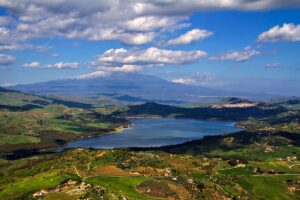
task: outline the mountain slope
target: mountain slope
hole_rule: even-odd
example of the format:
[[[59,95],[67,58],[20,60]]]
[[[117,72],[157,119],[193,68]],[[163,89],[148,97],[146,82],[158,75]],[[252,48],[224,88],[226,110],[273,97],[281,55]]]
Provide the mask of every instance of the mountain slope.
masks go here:
[[[153,76],[135,73],[113,73],[113,74],[100,77],[57,80],[26,85],[17,85],[10,88],[13,89],[35,94],[61,94],[70,96],[91,97],[102,95],[113,94],[125,95],[150,100],[173,100],[189,102],[195,102],[205,97],[213,97],[236,96],[250,98],[256,95],[246,93],[217,90],[202,87],[190,86],[172,82]]]

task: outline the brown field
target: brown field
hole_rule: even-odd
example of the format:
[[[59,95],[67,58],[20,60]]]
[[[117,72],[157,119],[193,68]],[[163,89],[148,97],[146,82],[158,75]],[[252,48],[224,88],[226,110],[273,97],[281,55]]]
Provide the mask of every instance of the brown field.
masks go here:
[[[144,182],[137,186],[137,190],[142,193],[149,196],[156,198],[161,198],[179,200],[185,200],[192,199],[192,196],[190,192],[182,185],[174,181],[173,181],[166,179],[152,179],[154,180],[149,180]]]
[[[118,168],[114,165],[106,165],[104,166],[97,166],[94,168],[93,169],[93,174],[109,175],[116,176],[128,176],[133,175],[128,172],[119,168]]]

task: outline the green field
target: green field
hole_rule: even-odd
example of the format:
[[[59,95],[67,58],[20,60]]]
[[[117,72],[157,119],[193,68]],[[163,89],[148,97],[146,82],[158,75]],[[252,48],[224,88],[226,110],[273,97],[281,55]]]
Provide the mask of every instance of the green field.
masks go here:
[[[31,136],[21,135],[12,135],[4,134],[0,134],[0,144],[15,144],[32,143],[38,143],[40,142],[40,138]]]
[[[0,191],[0,199],[16,199],[28,194],[28,193],[32,193],[41,189],[50,188],[54,187],[59,184],[64,182],[69,179],[72,178],[76,179],[77,177],[74,175],[62,173],[52,172],[48,172],[46,173],[42,173],[32,177],[25,178],[18,180],[14,183],[8,184],[5,188]]]
[[[99,176],[88,179],[87,178],[87,182],[92,184],[99,185],[103,186],[108,189],[115,192],[117,191],[117,195],[124,196],[134,199],[148,200],[152,198],[150,198],[137,192],[136,189],[137,185],[138,185],[148,179],[149,178],[143,177],[120,177],[102,176]]]
[[[246,177],[242,178],[237,181],[243,188],[251,193],[255,198],[256,199],[265,199],[282,200],[295,199],[299,199],[299,195],[298,197],[288,190],[285,184],[286,180],[299,180],[300,176],[249,176],[251,177]]]

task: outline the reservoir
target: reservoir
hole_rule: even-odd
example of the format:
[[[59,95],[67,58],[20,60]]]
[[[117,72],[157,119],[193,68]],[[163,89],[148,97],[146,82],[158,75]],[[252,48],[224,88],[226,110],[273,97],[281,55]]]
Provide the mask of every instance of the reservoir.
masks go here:
[[[133,124],[133,126],[125,129],[121,132],[109,134],[91,138],[84,138],[67,144],[64,148],[69,148],[80,147],[100,149],[109,149],[123,147],[155,147],[169,145],[178,144],[197,139],[200,139],[208,135],[221,135],[223,134],[237,132],[241,130],[235,126],[235,122],[221,121],[194,120],[192,119],[176,119],[164,118],[146,119],[136,118],[130,120]]]

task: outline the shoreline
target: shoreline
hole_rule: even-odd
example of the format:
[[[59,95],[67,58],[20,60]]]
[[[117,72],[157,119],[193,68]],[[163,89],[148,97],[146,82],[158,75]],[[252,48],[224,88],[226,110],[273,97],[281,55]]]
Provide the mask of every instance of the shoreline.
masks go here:
[[[45,148],[39,148],[24,150],[22,152],[20,156],[19,153],[13,151],[2,155],[1,154],[0,158],[4,158],[7,159],[11,158],[12,160],[16,159],[20,159],[37,155],[52,154],[63,152],[66,148],[67,144],[73,142],[77,141],[81,139],[95,138],[101,136],[119,133],[121,133],[126,129],[132,128],[134,126],[134,122],[128,121],[128,123],[117,126],[112,127],[101,133],[94,133],[96,132],[86,134],[86,135],[83,134],[73,139],[72,139],[61,145],[55,145],[51,146],[51,145]],[[184,118],[169,117],[153,116],[151,117],[131,116],[129,116],[131,117],[126,117],[126,119],[180,119],[195,120],[214,121],[227,122],[229,121],[233,123],[233,126],[243,130],[238,130],[237,132],[245,130],[244,128],[239,126],[237,122],[229,120],[207,119]],[[169,145],[162,145],[164,146],[152,147],[145,147],[148,148],[161,148],[171,146]],[[222,133],[218,135],[220,136],[225,135],[233,133],[237,133],[236,132],[233,132],[229,133]],[[123,149],[140,148],[145,148],[143,147],[127,147]],[[195,139],[193,140],[187,141],[187,142],[191,142],[195,140],[202,140],[200,139]],[[184,143],[174,144],[176,145],[180,145],[186,143],[186,142],[182,142]],[[116,149],[120,149],[118,148],[113,148]]]
[[[6,152],[0,153],[0,159],[14,160],[18,159],[27,158],[33,156],[42,155],[53,154],[58,153],[57,149],[64,149],[63,147],[67,145],[68,143],[76,141],[82,139],[92,138],[111,134],[116,133],[117,129],[121,129],[121,130],[132,127],[134,123],[128,122],[128,124],[124,124],[117,126],[112,127],[106,130],[102,130],[105,132],[99,133],[95,132],[91,132],[87,134],[83,134],[76,136],[68,141],[64,141],[67,143],[61,144],[45,144],[45,147],[37,147],[33,146],[33,148],[23,149],[25,148],[15,149],[14,149],[10,152]],[[66,134],[73,134],[71,133],[63,133]]]

